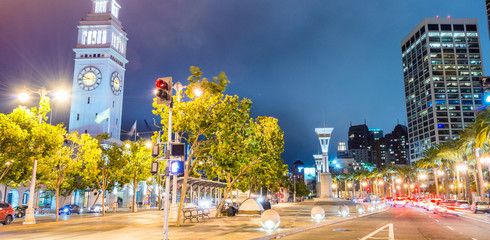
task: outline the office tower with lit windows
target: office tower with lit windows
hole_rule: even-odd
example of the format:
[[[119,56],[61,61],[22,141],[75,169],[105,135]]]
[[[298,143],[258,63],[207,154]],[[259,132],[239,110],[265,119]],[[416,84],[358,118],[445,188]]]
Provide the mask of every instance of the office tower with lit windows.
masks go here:
[[[423,151],[431,146],[451,139],[458,138],[459,133],[475,121],[475,109],[482,105],[481,90],[478,78],[483,75],[482,59],[477,18],[424,18],[401,42],[402,63],[408,127],[409,153],[410,161],[415,162],[423,157]]]
[[[487,17],[487,26],[489,30],[489,38],[490,36],[490,0],[485,0],[486,11]]]

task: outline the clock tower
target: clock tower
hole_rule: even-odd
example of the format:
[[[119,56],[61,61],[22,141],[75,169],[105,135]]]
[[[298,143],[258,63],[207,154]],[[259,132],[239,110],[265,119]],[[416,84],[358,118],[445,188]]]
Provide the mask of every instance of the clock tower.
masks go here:
[[[119,16],[120,5],[114,0],[92,0],[92,8],[86,17],[81,20],[78,29],[78,40],[75,50],[75,61],[69,127],[69,131],[76,131],[81,134],[88,133],[94,136],[100,133],[107,132],[112,138],[120,139],[122,108],[123,101],[125,64],[127,64],[126,54],[127,34],[123,29]]]

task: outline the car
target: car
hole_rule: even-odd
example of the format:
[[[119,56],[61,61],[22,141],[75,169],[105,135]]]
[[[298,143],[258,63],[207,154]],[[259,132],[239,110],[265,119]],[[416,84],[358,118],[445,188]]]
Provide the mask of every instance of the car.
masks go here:
[[[88,213],[101,213],[102,211],[102,204],[95,204],[95,205],[91,207],[88,209]],[[108,206],[105,206],[105,212],[108,212],[109,208]]]
[[[73,213],[77,213],[80,214],[80,207],[77,205],[66,205],[59,209],[59,215],[64,214],[65,214],[69,215]]]
[[[427,204],[425,204],[425,209],[428,211],[433,211],[435,207],[439,204],[440,201],[441,203],[441,199],[439,199],[433,198],[435,199],[430,199],[430,201],[427,201]]]
[[[392,206],[395,207],[400,206],[405,207],[406,203],[407,203],[405,199],[401,197],[398,197],[394,199]]]
[[[0,223],[2,223],[4,225],[8,225],[14,220],[15,216],[15,211],[11,206],[9,203],[1,202],[0,203]]]
[[[476,201],[471,205],[470,209],[472,212],[476,214],[476,213],[481,212],[488,213],[489,211],[489,204],[488,202]]]

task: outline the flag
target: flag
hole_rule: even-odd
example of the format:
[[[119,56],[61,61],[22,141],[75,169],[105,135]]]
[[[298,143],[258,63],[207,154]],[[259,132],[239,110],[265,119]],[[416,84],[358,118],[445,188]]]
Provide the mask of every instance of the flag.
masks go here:
[[[131,128],[131,129],[127,134],[130,136],[134,136],[136,132],[137,120],[136,120]]]
[[[108,118],[109,118],[110,114],[110,108],[108,108],[108,109],[97,115],[95,119],[95,122],[99,124],[104,120]]]

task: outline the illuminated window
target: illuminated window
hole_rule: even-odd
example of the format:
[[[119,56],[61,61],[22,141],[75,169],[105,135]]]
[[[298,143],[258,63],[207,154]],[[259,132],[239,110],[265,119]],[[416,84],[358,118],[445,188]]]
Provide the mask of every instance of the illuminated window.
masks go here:
[[[95,13],[102,13],[106,12],[106,8],[107,4],[106,2],[97,2],[95,6]]]
[[[111,12],[114,17],[117,18],[118,18],[119,8],[119,7],[116,2],[113,1],[112,4]]]

